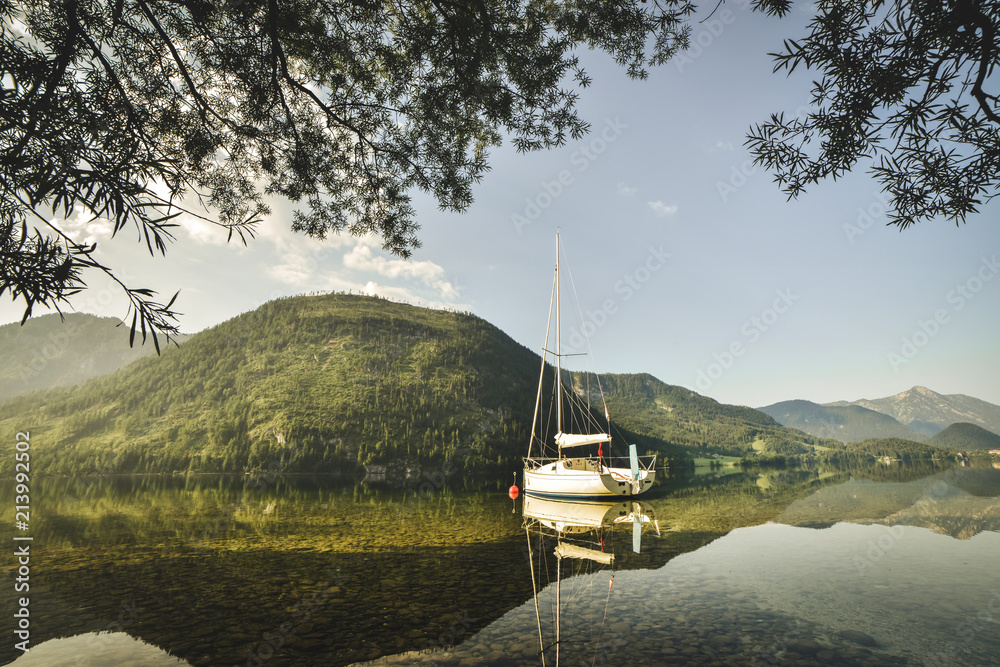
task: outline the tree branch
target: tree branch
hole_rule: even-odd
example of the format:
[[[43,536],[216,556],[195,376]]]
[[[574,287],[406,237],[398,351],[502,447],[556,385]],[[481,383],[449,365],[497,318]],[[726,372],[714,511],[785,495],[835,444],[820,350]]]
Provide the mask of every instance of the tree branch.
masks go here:
[[[967,19],[963,24],[970,33],[974,36],[977,27],[982,31],[981,40],[981,52],[978,62],[978,72],[970,94],[978,101],[980,108],[988,119],[995,123],[1000,124],[1000,116],[993,109],[989,103],[990,99],[997,100],[996,96],[988,95],[983,89],[983,85],[992,68],[993,52],[995,46],[996,28],[989,18],[977,7],[973,6],[966,0],[956,6],[956,12],[961,11],[962,17]]]
[[[169,51],[192,96],[197,102],[196,106],[205,126],[212,128],[212,124],[208,119],[207,114],[209,113],[213,116],[225,127],[230,126],[230,121],[217,113],[214,109],[204,98],[191,77],[187,67],[177,50],[172,40],[153,13],[145,0],[136,0],[137,4],[141,9]]]

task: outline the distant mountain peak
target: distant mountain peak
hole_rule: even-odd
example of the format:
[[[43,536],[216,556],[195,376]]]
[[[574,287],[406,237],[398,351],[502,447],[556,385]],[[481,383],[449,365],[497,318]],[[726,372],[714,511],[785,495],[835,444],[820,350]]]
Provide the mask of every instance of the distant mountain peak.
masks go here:
[[[785,426],[798,429],[816,437],[831,438],[846,442],[858,441],[870,438],[899,438],[917,441],[922,441],[926,437],[904,425],[891,416],[865,406],[855,404],[833,405],[821,405],[802,399],[781,402],[758,409]]]
[[[830,403],[826,406],[839,406],[854,405],[864,407],[890,416],[920,433],[931,436],[953,424],[965,422],[975,424],[991,432],[1000,434],[1000,406],[963,394],[941,394],[921,385],[917,385],[898,394],[883,398]]]

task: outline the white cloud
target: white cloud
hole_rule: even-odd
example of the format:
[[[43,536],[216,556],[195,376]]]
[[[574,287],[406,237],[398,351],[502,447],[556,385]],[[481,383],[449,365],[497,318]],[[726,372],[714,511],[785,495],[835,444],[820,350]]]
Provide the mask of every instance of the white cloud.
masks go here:
[[[458,294],[451,282],[445,280],[445,270],[439,265],[430,261],[421,261],[397,259],[391,259],[374,254],[370,245],[359,244],[344,256],[343,261],[345,267],[357,271],[371,271],[388,278],[399,278],[416,279],[435,289],[443,299],[455,299]]]
[[[348,291],[379,295],[394,300],[439,308],[468,309],[466,305],[454,303],[460,293],[453,283],[447,280],[444,269],[433,261],[417,261],[386,257],[380,254],[381,241],[376,237],[335,237],[322,242],[286,231],[282,233],[271,224],[255,242],[263,241],[272,245],[278,261],[265,269],[271,278],[297,290],[310,291]],[[390,284],[381,284],[370,275],[375,274]],[[342,245],[354,243],[347,253],[343,253]]]
[[[632,187],[623,182],[619,182],[617,185],[617,193],[622,196],[632,196],[638,192],[638,188]]]
[[[180,226],[191,240],[199,244],[220,245],[226,245],[228,241],[228,230],[220,226],[192,216],[183,215],[177,220]],[[234,237],[241,246],[243,244],[238,241],[238,236],[234,232]]]
[[[426,283],[444,275],[444,269],[431,261],[418,261],[398,259],[391,259],[373,254],[372,247],[362,244],[358,244],[344,256],[344,265],[355,270],[367,270],[374,271],[384,276],[393,278],[402,276],[422,279]]]
[[[374,281],[369,281],[364,285],[351,290],[356,291],[372,296],[378,295],[393,300],[436,309],[447,309],[457,311],[470,311],[473,307],[469,304],[460,303],[450,300],[426,299],[408,288],[396,286],[382,285]]]
[[[304,293],[338,291],[375,294],[395,300],[441,308],[462,308],[466,306],[454,302],[460,294],[440,265],[430,261],[405,260],[381,255],[382,239],[373,235],[357,237],[348,233],[332,234],[322,241],[291,231],[291,213],[288,208],[273,205],[273,213],[262,220],[255,229],[255,239],[248,239],[247,249],[236,240],[233,244],[244,259],[255,262],[267,277],[281,284],[276,291],[283,294],[287,290]],[[188,226],[185,220],[185,229],[192,240],[202,243],[216,243],[218,237],[210,223],[200,221]],[[227,232],[219,229],[223,243]],[[379,284],[379,277],[389,284]]]
[[[291,253],[282,256],[283,263],[268,268],[267,273],[274,279],[286,284],[298,286],[306,286],[313,282],[315,273],[317,267],[315,261],[303,255]]]
[[[83,245],[90,245],[97,242],[105,241],[111,238],[113,230],[113,225],[110,220],[102,218],[86,219],[82,212],[78,211],[72,218],[54,221],[56,225],[71,238]]]
[[[381,244],[375,236],[355,237],[348,235],[332,235],[323,240],[318,240],[301,233],[290,231],[291,220],[287,212],[282,209],[264,219],[255,229],[255,238],[248,241],[248,247],[256,252],[268,246],[277,258],[265,269],[269,276],[283,283],[310,290],[351,288],[357,289],[358,285],[337,275],[342,265],[342,254],[344,246],[353,245],[359,247]]]
[[[677,212],[678,208],[677,204],[671,205],[667,205],[662,201],[658,200],[648,202],[648,205],[653,211],[656,216],[661,218],[665,217],[672,216]]]

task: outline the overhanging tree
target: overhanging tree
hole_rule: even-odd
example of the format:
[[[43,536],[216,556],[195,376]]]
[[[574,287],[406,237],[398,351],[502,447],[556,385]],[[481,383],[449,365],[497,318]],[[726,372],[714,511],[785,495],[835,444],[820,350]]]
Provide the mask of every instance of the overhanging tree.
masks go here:
[[[471,187],[488,169],[488,151],[507,134],[520,151],[544,149],[581,136],[589,126],[575,111],[576,88],[590,83],[572,50],[581,44],[607,52],[636,79],[686,45],[694,5],[682,0],[232,0],[0,0],[0,291],[24,302],[26,319],[36,304],[59,307],[82,288],[87,269],[117,277],[95,258],[95,249],[68,234],[62,221],[72,216],[109,219],[116,234],[133,227],[151,253],[164,253],[180,213],[203,216],[245,241],[267,210],[265,196],[284,198],[296,205],[292,228],[318,238],[336,232],[380,235],[387,250],[406,257],[419,243],[409,194],[418,189],[432,194],[443,209],[464,210],[471,202]],[[796,119],[777,115],[753,129],[747,142],[757,162],[768,167],[791,198],[822,179],[839,177],[865,159],[892,199],[891,222],[901,226],[940,216],[960,222],[997,194],[1000,152],[996,66],[1000,49],[1000,4],[985,0],[858,2],[819,2],[809,35],[776,54],[776,70],[817,69],[812,111]],[[121,284],[131,300],[133,333],[176,333],[173,301],[157,303],[151,291]],[[779,16],[788,14],[790,0],[752,0],[752,9]]]
[[[1000,163],[1000,83],[994,70],[1000,61],[1000,4],[994,0],[897,0],[893,2],[820,1],[805,39],[785,41],[784,51],[774,54],[776,70],[790,73],[800,66],[820,73],[814,84],[809,112],[795,117],[777,114],[752,129],[747,142],[756,163],[766,166],[789,197],[796,197],[812,184],[850,172],[862,160],[870,162],[870,171],[890,198],[889,223],[903,229],[916,222],[945,218],[959,224],[998,194]],[[779,3],[761,2],[773,13],[784,14],[788,8]]]
[[[0,0],[0,260],[0,291],[24,302],[26,319],[36,304],[58,307],[85,286],[84,272],[95,269],[117,279],[61,222],[74,215],[111,220],[115,234],[134,227],[150,253],[164,253],[180,213],[203,216],[245,241],[268,208],[264,197],[282,197],[296,204],[292,228],[320,239],[333,232],[380,235],[385,249],[404,257],[419,245],[409,194],[417,189],[433,194],[442,209],[463,210],[471,203],[471,187],[488,169],[488,150],[508,134],[521,152],[557,146],[586,132],[588,124],[576,114],[576,87],[590,83],[572,50],[579,45],[605,50],[634,78],[671,57],[688,38],[684,20],[694,8],[687,2],[583,0],[568,3],[539,0],[227,0],[93,0],[29,1]],[[120,284],[130,298],[133,332],[171,335],[177,331],[173,302],[157,303],[153,292]]]

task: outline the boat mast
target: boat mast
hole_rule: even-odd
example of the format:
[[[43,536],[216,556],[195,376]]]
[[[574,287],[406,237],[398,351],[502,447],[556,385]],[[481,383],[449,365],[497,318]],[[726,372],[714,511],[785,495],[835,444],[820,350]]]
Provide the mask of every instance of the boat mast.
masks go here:
[[[559,261],[559,233],[557,230],[556,241],[556,248],[557,252],[555,273],[556,293],[556,374],[557,384],[556,388],[557,396],[557,433],[562,433],[562,415],[561,398],[562,394],[561,371],[561,321],[560,298]]]
[[[532,427],[528,450],[527,458],[531,458],[532,447],[536,432],[536,427],[538,423],[546,361],[546,355],[550,353],[548,350],[549,340],[549,336],[551,329],[552,309],[556,288],[556,280],[557,276],[554,275],[548,317],[546,327],[545,341],[542,347],[541,362],[541,366],[534,413],[532,421]],[[540,443],[544,443],[544,434],[539,432],[539,439]],[[544,448],[542,445],[542,454],[544,457]]]

